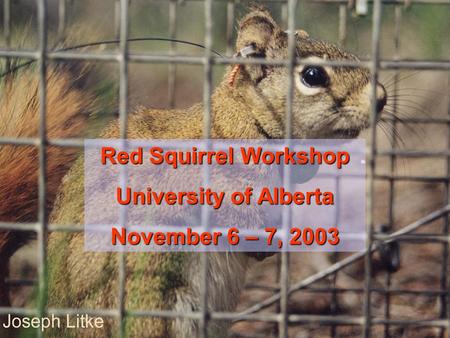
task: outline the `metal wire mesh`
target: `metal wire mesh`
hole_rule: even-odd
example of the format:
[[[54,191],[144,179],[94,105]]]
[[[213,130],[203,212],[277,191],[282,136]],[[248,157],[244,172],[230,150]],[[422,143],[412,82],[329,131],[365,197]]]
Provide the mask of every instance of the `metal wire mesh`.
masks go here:
[[[288,337],[288,326],[301,323],[326,325],[330,327],[330,337],[338,337],[336,328],[341,325],[352,325],[362,327],[362,337],[373,337],[372,326],[384,325],[384,337],[391,337],[390,329],[391,325],[436,327],[440,330],[439,337],[448,337],[450,326],[449,244],[450,240],[448,219],[450,186],[450,131],[447,150],[415,151],[399,149],[396,133],[391,133],[391,150],[379,151],[376,142],[376,100],[372,99],[371,127],[368,139],[367,211],[367,247],[365,252],[353,254],[332,264],[327,268],[296,283],[289,282],[289,253],[283,252],[279,261],[279,287],[273,290],[273,295],[241,312],[228,313],[208,311],[207,302],[207,275],[208,255],[203,255],[202,295],[200,312],[185,313],[148,309],[144,311],[128,311],[125,306],[125,253],[119,254],[119,307],[115,310],[100,310],[82,309],[85,314],[119,318],[121,337],[126,335],[124,321],[126,317],[143,317],[188,318],[198,320],[200,337],[207,337],[208,322],[212,320],[265,321],[276,323],[279,337]],[[292,135],[292,104],[294,88],[293,68],[304,62],[296,57],[294,46],[294,32],[298,25],[295,16],[298,0],[267,0],[261,2],[278,3],[281,7],[281,13],[289,32],[289,54],[287,60],[277,61],[237,59],[231,56],[233,52],[233,36],[235,21],[235,0],[187,0],[204,2],[205,34],[204,38],[205,52],[203,56],[178,56],[175,44],[170,44],[170,55],[160,55],[129,52],[127,39],[129,34],[129,0],[115,0],[115,17],[116,33],[120,40],[117,52],[61,52],[48,50],[47,35],[48,8],[46,0],[37,0],[38,46],[36,50],[9,50],[11,30],[11,4],[9,0],[3,0],[3,19],[6,48],[0,50],[0,57],[7,58],[15,57],[36,60],[38,65],[40,113],[38,138],[0,138],[0,144],[31,145],[39,148],[39,209],[38,222],[22,224],[0,222],[0,229],[37,232],[38,249],[38,282],[39,302],[34,309],[9,307],[0,309],[0,314],[37,315],[51,314],[62,315],[78,313],[80,309],[56,309],[47,307],[47,266],[46,243],[49,231],[80,231],[79,227],[46,223],[46,146],[69,147],[83,147],[83,139],[48,139],[46,132],[46,65],[51,60],[113,61],[119,65],[119,109],[120,135],[124,140],[127,135],[127,123],[129,87],[129,63],[169,63],[168,84],[169,107],[175,106],[176,70],[177,64],[191,64],[202,65],[204,70],[203,93],[203,137],[209,140],[211,133],[211,117],[212,70],[214,65],[245,64],[285,65],[290,71],[289,89],[287,95],[285,137],[287,143]],[[338,4],[338,40],[343,46],[347,39],[347,14],[354,5],[357,14],[365,14],[372,8],[372,47],[370,59],[361,62],[341,61],[307,62],[320,65],[358,67],[365,66],[371,69],[373,83],[378,82],[380,70],[416,69],[442,71],[450,70],[450,61],[400,60],[399,54],[401,43],[400,27],[404,5],[425,4],[430,5],[441,4],[450,6],[449,0],[356,0],[312,0],[318,3]],[[394,241],[419,242],[436,242],[442,246],[442,264],[439,290],[391,289],[391,272],[385,272],[385,288],[373,287],[372,266],[373,252],[379,249],[380,244]],[[389,183],[388,224],[394,223],[396,182],[405,181],[432,182],[442,184],[445,190],[441,208],[397,231],[387,234],[376,232],[373,218],[374,184],[375,180],[383,180]],[[396,294],[413,294],[435,296],[439,297],[439,319],[410,320],[406,319],[392,319],[390,310],[391,296]],[[327,315],[295,314],[289,312],[288,299],[294,292],[307,289],[312,292],[332,292],[331,313]],[[394,173],[395,164],[400,157],[446,158],[447,175],[443,176],[401,176]],[[314,287],[315,283],[337,273],[360,259],[365,260],[364,287],[351,289],[329,288]],[[227,2],[226,37],[227,58],[218,58],[212,54],[213,2]],[[385,5],[393,8],[395,25],[393,37],[395,48],[394,59],[380,60],[380,37],[382,9]],[[359,316],[337,315],[337,295],[349,291],[356,292],[364,297],[363,313]],[[176,34],[178,0],[169,0],[169,37],[174,38]],[[58,35],[63,37],[69,11],[67,0],[59,0],[59,12]],[[412,124],[425,123],[446,125],[450,129],[450,118],[414,117],[403,121]],[[384,295],[384,317],[374,316],[371,310],[372,296],[376,292]],[[442,233],[434,234],[420,234],[412,232],[438,219],[443,219]],[[390,172],[386,174],[376,174],[376,160],[380,157],[388,157]],[[277,313],[259,312],[274,303],[278,304]],[[9,283],[16,285],[31,285],[35,281],[15,280]],[[283,226],[287,228],[291,217],[287,210],[283,215]],[[386,118],[392,128],[396,128],[397,120]],[[203,226],[207,226],[207,212],[202,216]],[[372,86],[372,98],[376,98],[376,86]],[[284,175],[285,185],[289,186],[289,175]]]

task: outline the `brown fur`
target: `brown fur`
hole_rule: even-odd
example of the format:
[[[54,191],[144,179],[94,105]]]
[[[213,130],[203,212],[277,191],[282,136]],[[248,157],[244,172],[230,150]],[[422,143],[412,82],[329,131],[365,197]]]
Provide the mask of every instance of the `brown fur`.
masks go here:
[[[33,146],[0,145],[0,221],[7,222],[37,222],[38,172],[38,148]],[[95,104],[95,98],[90,93],[75,87],[78,79],[74,79],[74,73],[66,67],[57,67],[48,70],[47,79],[47,134],[49,138],[65,138],[82,136],[86,121]],[[36,72],[29,68],[6,78],[1,88],[0,107],[0,136],[21,138],[30,137],[38,137],[39,113],[38,86],[38,77]],[[78,148],[64,148],[49,146],[47,154],[48,158],[47,167],[48,176],[46,205],[48,211],[53,204],[61,180],[78,153]],[[32,234],[21,231],[0,231],[0,284],[0,305],[9,305],[8,290],[4,283],[4,277],[8,275],[8,261],[10,256],[27,241]],[[87,68],[78,69],[79,78],[86,74]]]

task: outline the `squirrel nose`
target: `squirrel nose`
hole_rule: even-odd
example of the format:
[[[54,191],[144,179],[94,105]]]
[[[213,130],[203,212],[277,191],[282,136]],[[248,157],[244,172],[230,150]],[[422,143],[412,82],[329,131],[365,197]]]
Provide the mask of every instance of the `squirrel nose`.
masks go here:
[[[376,108],[378,115],[382,111],[387,102],[387,93],[383,85],[379,83],[377,85],[377,89],[376,96],[377,94]]]

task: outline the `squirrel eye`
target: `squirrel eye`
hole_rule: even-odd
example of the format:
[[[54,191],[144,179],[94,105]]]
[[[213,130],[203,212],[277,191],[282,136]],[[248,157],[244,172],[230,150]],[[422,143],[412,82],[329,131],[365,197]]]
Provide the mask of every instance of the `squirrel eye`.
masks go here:
[[[301,80],[306,86],[311,87],[324,87],[328,85],[329,79],[328,75],[324,68],[315,66],[306,66],[302,71],[300,75],[301,75]]]

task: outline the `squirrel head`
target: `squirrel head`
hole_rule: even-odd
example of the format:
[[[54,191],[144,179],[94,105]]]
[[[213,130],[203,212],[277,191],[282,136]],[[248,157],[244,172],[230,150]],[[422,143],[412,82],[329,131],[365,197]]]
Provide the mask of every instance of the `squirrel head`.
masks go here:
[[[367,68],[344,67],[335,67],[307,65],[308,60],[358,60],[355,56],[340,49],[334,45],[323,41],[312,39],[304,30],[297,30],[296,35],[296,53],[306,64],[295,67],[294,82],[295,86],[293,101],[293,138],[352,138],[358,136],[359,132],[369,126],[371,107],[371,89],[370,72]],[[244,92],[240,96],[247,100],[257,123],[268,137],[278,138],[283,137],[289,78],[287,67],[266,65],[241,65],[232,85],[234,90]],[[244,57],[263,58],[269,60],[286,60],[288,56],[288,34],[281,29],[266,9],[262,7],[255,7],[240,21],[236,47],[237,54]],[[381,84],[377,84],[377,108],[380,113],[386,102],[386,92]]]

